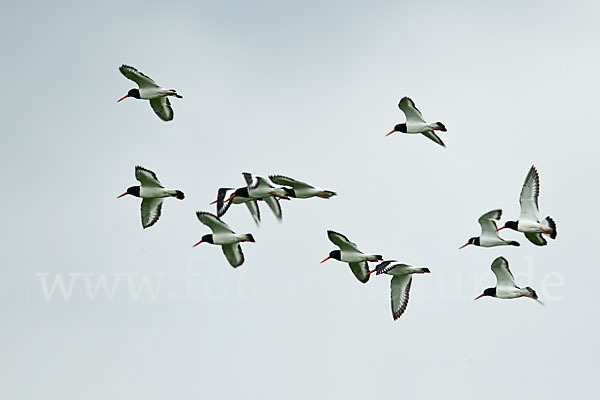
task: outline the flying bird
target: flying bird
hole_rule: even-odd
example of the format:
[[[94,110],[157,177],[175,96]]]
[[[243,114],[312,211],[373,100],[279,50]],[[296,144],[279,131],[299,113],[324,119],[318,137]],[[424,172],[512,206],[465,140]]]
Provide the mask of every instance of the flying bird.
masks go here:
[[[496,287],[485,289],[483,293],[475,298],[474,300],[487,296],[500,298],[501,299],[512,299],[522,297],[528,297],[533,299],[542,304],[543,304],[538,298],[537,292],[530,287],[520,288],[516,286],[514,277],[510,270],[508,261],[503,257],[498,257],[492,262],[491,269],[496,277],[497,283]]]
[[[521,211],[518,221],[507,221],[504,226],[498,229],[498,231],[507,228],[515,230],[524,233],[527,239],[536,245],[543,246],[547,244],[547,242],[543,235],[547,235],[552,239],[556,239],[557,235],[556,225],[553,219],[548,216],[543,220],[541,220],[539,211],[538,200],[540,187],[539,176],[535,166],[532,166],[525,180],[520,196],[520,201]]]
[[[150,105],[159,118],[165,121],[172,121],[174,113],[169,100],[167,96],[173,96],[179,98],[184,98],[177,93],[175,89],[166,89],[161,87],[157,84],[152,79],[133,67],[126,65],[122,65],[119,69],[122,74],[127,78],[135,82],[139,88],[130,89],[125,96],[118,100],[118,103],[128,97],[132,97],[137,99],[150,100]]]
[[[164,198],[169,197],[174,197],[180,200],[184,200],[184,193],[179,190],[174,190],[166,189],[162,186],[154,172],[137,165],[135,168],[135,177],[142,185],[129,187],[126,192],[116,198],[120,198],[126,195],[132,195],[143,199],[141,205],[141,218],[143,229],[147,228],[155,224],[160,217]]]
[[[362,253],[358,248],[356,244],[348,240],[348,238],[341,234],[328,229],[327,234],[331,242],[338,246],[340,250],[334,250],[329,253],[328,257],[321,261],[322,263],[330,259],[334,259],[342,262],[349,263],[350,268],[358,280],[365,284],[369,279],[369,275],[368,262],[380,261],[384,258],[380,255],[370,255]]]
[[[376,268],[368,272],[369,275],[375,271],[377,275],[384,274],[392,275],[391,284],[391,309],[394,320],[397,320],[403,314],[407,307],[409,299],[409,294],[412,281],[412,275],[415,274],[430,273],[429,269],[425,267],[415,267],[410,265],[398,263],[394,264],[397,260],[386,260],[376,266]]]
[[[322,189],[294,179],[279,175],[272,175],[268,178],[274,183],[286,187],[291,187],[294,191],[296,198],[305,198],[318,197],[327,199],[331,197],[336,195],[336,193],[332,191]]]
[[[489,247],[509,245],[516,246],[520,246],[519,242],[505,240],[500,237],[497,232],[497,226],[494,220],[499,220],[502,215],[502,210],[498,209],[489,212],[481,216],[478,220],[481,227],[481,232],[480,236],[470,238],[467,243],[459,248],[459,250],[469,245],[472,245],[484,247]]]
[[[235,188],[219,188],[216,200],[210,203],[210,205],[217,203],[217,216],[220,217],[225,214],[232,204],[245,204],[249,210],[256,224],[259,225],[261,220],[260,210],[258,204],[258,200],[254,199],[249,196],[247,187]]]
[[[232,267],[240,267],[244,262],[244,256],[239,242],[256,242],[251,234],[237,234],[225,223],[216,216],[210,213],[198,211],[196,215],[200,222],[210,228],[213,233],[204,235],[200,241],[193,245],[193,248],[202,243],[208,243],[216,245],[220,245],[225,256]]]
[[[410,134],[415,134],[420,133],[442,146],[445,147],[445,145],[441,139],[435,134],[435,130],[446,132],[447,130],[444,124],[440,122],[431,123],[427,123],[411,99],[407,97],[403,97],[399,102],[398,106],[405,115],[406,119],[406,123],[397,124],[392,131],[391,131],[385,136],[388,136],[395,132],[400,132]]]
[[[282,219],[282,211],[279,199],[283,199],[288,200],[292,197],[296,197],[294,189],[278,185],[273,185],[263,178],[244,171],[242,174],[246,182],[249,196],[256,199],[264,200],[280,222]]]

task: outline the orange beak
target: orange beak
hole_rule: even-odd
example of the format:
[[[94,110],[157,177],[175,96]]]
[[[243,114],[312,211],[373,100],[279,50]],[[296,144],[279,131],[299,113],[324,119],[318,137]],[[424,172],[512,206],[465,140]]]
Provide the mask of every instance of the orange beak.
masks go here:
[[[469,245],[471,243],[466,243],[466,244],[458,248],[461,249]]]
[[[228,199],[223,202],[225,203],[231,201],[236,195],[234,194],[232,194]],[[210,203],[208,204],[211,205],[212,205],[218,202],[218,200],[216,200]]]
[[[123,100],[129,96],[129,94],[126,94],[126,95],[119,99],[117,102],[119,102]]]
[[[374,269],[370,271],[366,274],[368,275],[373,274],[371,273],[376,272],[376,269]]]
[[[321,264],[330,259],[332,257],[329,256],[320,262]]]
[[[193,245],[192,247],[195,247],[203,242],[203,240],[200,240],[200,241]]]
[[[128,192],[126,192],[122,194],[118,196],[117,195],[117,199],[122,197],[128,194]]]
[[[496,232],[500,231],[501,230],[506,228],[506,226],[504,226],[502,227],[497,229]]]
[[[386,137],[390,135],[396,131],[394,130],[391,131],[385,135]]]
[[[473,300],[476,300],[480,298],[485,296],[485,294],[482,294],[478,296]]]

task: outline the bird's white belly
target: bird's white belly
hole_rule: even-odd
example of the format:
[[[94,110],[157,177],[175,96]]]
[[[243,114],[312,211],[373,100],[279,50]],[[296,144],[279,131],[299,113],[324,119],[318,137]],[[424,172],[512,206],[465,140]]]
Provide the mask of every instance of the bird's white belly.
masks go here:
[[[157,98],[165,96],[168,92],[169,91],[163,88],[142,88],[140,89],[139,90],[140,94],[140,98],[148,100]]]
[[[297,199],[298,198],[308,198],[316,196],[320,192],[318,189],[312,188],[301,188],[299,189],[294,189],[295,194]]]
[[[263,199],[263,198],[271,196],[272,194],[273,189],[265,188],[259,188],[255,189],[251,189],[249,190],[249,194],[252,198],[257,199]]]
[[[528,220],[519,220],[518,223],[518,230],[521,232],[531,232],[536,233],[543,232],[542,226],[539,222]]]
[[[481,236],[480,239],[480,246],[483,247],[492,247],[496,246],[505,245],[506,241],[498,237],[493,237]]]
[[[233,204],[242,204],[251,201],[253,201],[253,199],[249,198],[240,197],[236,196],[231,200]]]
[[[227,233],[220,233],[218,234],[213,234],[213,244],[218,245],[225,245],[240,242],[235,234]]]
[[[366,259],[366,255],[361,253],[353,252],[342,252],[341,255],[341,261],[346,262],[358,262],[365,261]]]
[[[427,123],[421,122],[407,122],[406,125],[407,133],[421,133],[426,131],[431,130]]]
[[[511,299],[518,298],[523,296],[523,290],[516,287],[497,287],[496,291],[496,295],[498,298],[507,299]]]
[[[164,188],[154,187],[144,187],[142,186],[140,190],[140,197],[143,198],[157,198],[168,197],[169,195],[168,190]]]

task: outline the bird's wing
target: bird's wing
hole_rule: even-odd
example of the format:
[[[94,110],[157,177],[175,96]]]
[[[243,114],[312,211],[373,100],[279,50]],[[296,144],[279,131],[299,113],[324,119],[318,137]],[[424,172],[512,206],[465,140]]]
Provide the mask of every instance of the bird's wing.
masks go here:
[[[430,139],[436,143],[442,146],[442,147],[446,147],[444,143],[438,135],[432,130],[429,130],[421,133],[426,137]]]
[[[407,274],[405,275],[396,275],[392,277],[391,282],[391,302],[392,314],[395,321],[403,314],[407,307],[409,299],[409,294],[411,286],[412,280],[412,274]]]
[[[546,239],[543,237],[542,233],[532,232],[528,232],[524,234],[528,240],[534,244],[540,246],[545,246],[547,243]]]
[[[539,212],[538,201],[540,185],[538,172],[534,166],[532,166],[525,180],[520,196],[520,200],[521,210],[520,219],[528,220],[539,221]]]
[[[216,202],[217,209],[217,216],[220,217],[225,214],[231,205],[233,201],[224,202],[229,191],[235,190],[231,188],[219,188],[217,198],[217,204]]]
[[[233,243],[235,244],[222,245],[222,250],[225,256],[232,267],[238,267],[244,263],[244,256],[241,247],[239,243]]]
[[[407,97],[403,97],[400,101],[398,105],[401,111],[405,114],[407,122],[426,122],[423,117],[421,113],[417,108],[414,103],[411,99]]]
[[[514,287],[516,286],[515,282],[514,277],[510,271],[508,261],[503,257],[497,257],[493,262],[491,268],[492,272],[495,274],[497,281],[497,286]]]
[[[152,108],[158,117],[164,121],[170,121],[174,118],[174,113],[169,100],[166,96],[155,98],[150,100],[150,104]]]
[[[149,227],[153,225],[157,222],[161,215],[161,210],[164,198],[144,198],[141,203],[141,219],[142,225],[144,229]]]
[[[157,187],[161,188],[163,187],[160,183],[155,173],[151,171],[140,166],[135,166],[135,175],[136,179],[140,182],[142,186],[151,187]]]
[[[353,262],[349,263],[349,265],[354,275],[355,275],[357,279],[363,283],[366,283],[369,279],[370,275],[367,273],[369,272],[368,265],[367,261],[362,261],[360,262]]]
[[[500,220],[502,213],[502,209],[497,209],[484,214],[478,220],[479,225],[480,223],[481,229],[481,236],[493,237],[495,238],[499,237],[497,230],[497,226],[494,220]]]
[[[386,273],[391,270],[399,266],[403,266],[405,264],[392,264],[396,262],[396,260],[385,260],[379,264],[375,267],[376,271],[376,275],[378,275]]]
[[[281,221],[282,219],[282,211],[280,203],[278,199],[274,196],[270,196],[265,198],[264,199],[264,200],[272,211],[278,220]]]
[[[248,187],[252,187],[253,188],[257,186],[259,182],[258,181],[257,177],[250,173],[244,172],[242,174],[245,180]]]
[[[141,88],[151,88],[160,87],[152,79],[136,69],[136,68],[123,64],[119,69],[122,74],[128,79],[132,80]]]
[[[279,175],[272,175],[268,177],[272,182],[278,185],[291,187],[295,189],[310,189],[314,187],[304,182],[295,180],[291,178]]]
[[[209,227],[214,234],[221,233],[235,233],[228,225],[222,221],[216,216],[210,213],[198,211],[196,214],[201,223]]]
[[[251,214],[256,224],[259,225],[261,220],[260,211],[257,200],[251,200],[253,201],[249,201],[245,202],[245,203]]]
[[[333,243],[337,246],[343,251],[360,252],[356,244],[348,240],[348,238],[341,234],[331,230],[328,230],[327,233],[330,240]]]

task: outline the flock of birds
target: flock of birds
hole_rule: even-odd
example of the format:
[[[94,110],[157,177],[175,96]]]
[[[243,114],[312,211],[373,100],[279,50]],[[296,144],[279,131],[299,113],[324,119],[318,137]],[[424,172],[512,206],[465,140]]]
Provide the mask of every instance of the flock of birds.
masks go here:
[[[239,267],[245,262],[240,242],[255,242],[252,233],[236,234],[221,218],[233,204],[245,204],[256,224],[260,224],[261,218],[259,202],[265,202],[279,221],[282,217],[281,200],[316,197],[328,199],[337,194],[333,191],[325,190],[291,178],[279,175],[270,175],[268,179],[244,172],[245,185],[238,188],[218,188],[217,199],[210,204],[216,204],[216,215],[208,212],[198,211],[195,216],[213,232],[205,235],[193,247],[206,243],[220,246],[231,267]],[[495,223],[502,217],[502,210],[498,209],[486,213],[478,219],[482,233],[477,237],[472,237],[460,249],[470,245],[484,247],[507,246],[520,246],[518,242],[501,238],[497,231],[507,228],[523,233],[527,239],[535,245],[542,246],[547,244],[546,236],[554,240],[558,234],[553,218],[540,218],[538,202],[540,186],[538,171],[532,166],[524,182],[520,196],[521,213],[517,221],[508,221],[499,229]],[[417,267],[385,259],[379,254],[365,254],[343,234],[328,229],[327,234],[330,241],[339,248],[330,252],[321,263],[331,259],[348,263],[353,274],[361,283],[366,283],[372,273],[391,275],[391,306],[394,320],[398,319],[407,307],[413,275],[431,272],[427,267]],[[173,197],[183,201],[184,195],[183,191],[167,189],[162,186],[155,173],[140,166],[135,166],[135,177],[141,184],[130,187],[117,198],[129,195],[141,198],[141,221],[144,229],[154,225],[160,217],[164,198]],[[174,113],[168,96],[182,98],[176,90],[162,88],[152,79],[130,66],[122,65],[119,69],[124,76],[137,84],[138,88],[131,89],[120,101],[128,97],[147,100],[158,117],[165,121],[173,120]],[[496,277],[497,287],[485,289],[475,300],[485,296],[509,299],[528,297],[540,302],[535,291],[531,287],[520,288],[516,284],[505,257],[497,257],[490,267]],[[422,134],[444,148],[446,146],[434,131],[448,131],[442,122],[427,123],[411,98],[403,97],[398,105],[405,115],[407,121],[397,125],[386,136],[396,132],[411,134]],[[373,270],[369,269],[368,262],[380,262]]]

